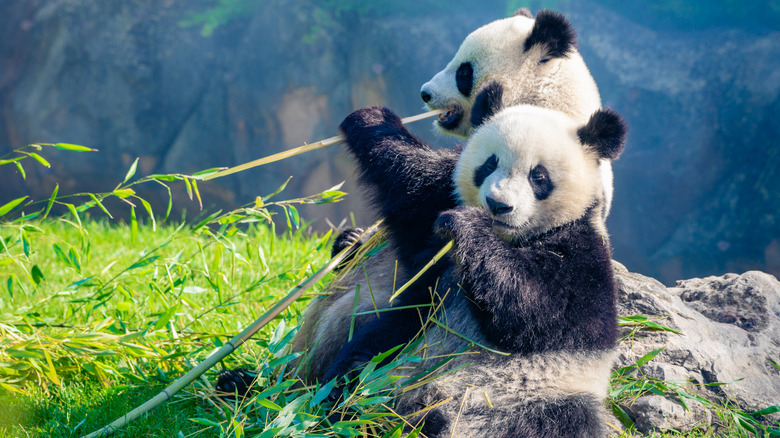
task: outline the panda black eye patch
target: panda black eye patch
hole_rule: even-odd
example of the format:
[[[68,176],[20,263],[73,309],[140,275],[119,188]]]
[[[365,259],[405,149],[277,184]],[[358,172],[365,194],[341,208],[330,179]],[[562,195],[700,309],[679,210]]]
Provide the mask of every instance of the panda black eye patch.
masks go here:
[[[543,165],[539,164],[530,171],[528,178],[535,196],[539,200],[543,200],[547,199],[554,189],[554,185],[550,179],[548,171]]]
[[[481,165],[474,171],[473,179],[476,187],[481,187],[485,179],[497,169],[498,163],[498,159],[494,153]]]
[[[470,62],[465,62],[461,64],[456,72],[456,84],[458,89],[464,96],[469,97],[472,91],[473,83],[473,68]]]

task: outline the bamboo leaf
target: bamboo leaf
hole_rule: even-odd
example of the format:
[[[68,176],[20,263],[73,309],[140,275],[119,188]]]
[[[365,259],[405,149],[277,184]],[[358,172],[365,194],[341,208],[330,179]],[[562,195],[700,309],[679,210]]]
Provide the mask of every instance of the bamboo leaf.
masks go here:
[[[326,399],[335,386],[336,382],[336,379],[332,379],[332,380],[324,385],[316,392],[311,401],[311,405],[314,406],[318,405]]]
[[[777,406],[773,405],[758,411],[750,413],[752,414],[750,415],[768,415],[780,412],[780,406]]]
[[[107,215],[111,218],[113,219],[113,217],[98,198],[93,194],[89,192],[89,195],[95,204]]]
[[[128,181],[134,176],[136,172],[139,159],[137,157],[130,167],[123,181],[123,183],[127,182]]]
[[[155,220],[151,205],[144,199],[136,196],[137,199],[139,199],[146,210],[149,216],[152,223],[152,230],[156,232],[156,220]]]
[[[98,151],[95,149],[79,145],[63,143],[58,143],[54,145],[57,149],[73,151],[80,152],[85,152]]]
[[[58,244],[53,244],[53,248],[56,256],[61,262],[67,266],[72,267],[73,267],[69,258],[61,248]]]
[[[28,157],[24,156],[20,156],[12,159],[10,159],[0,160],[0,166],[12,163],[18,162]]]
[[[43,352],[46,359],[47,365],[45,373],[49,379],[57,385],[61,385],[61,382],[52,361],[51,356],[47,350],[43,348]]]
[[[185,179],[181,175],[171,174],[154,174],[146,177],[146,178],[158,181],[165,181],[169,182],[174,181]]]
[[[153,325],[153,330],[159,330],[163,328],[168,322],[172,318],[176,311],[178,306],[174,305],[167,309],[165,313],[163,313]]]
[[[135,242],[138,234],[138,224],[135,209],[135,207],[131,206],[130,216],[131,226],[131,242]]]
[[[270,198],[278,194],[285,189],[287,185],[293,177],[290,177],[279,187],[272,193],[268,195],[261,198],[264,201],[266,201]]]
[[[66,206],[74,217],[77,222],[80,229],[83,229],[83,225],[76,209],[74,205],[73,204],[65,203]]]
[[[121,199],[124,199],[129,197],[135,195],[136,192],[132,189],[130,188],[127,188],[123,189],[119,189],[115,190],[111,193]]]
[[[44,219],[47,217],[55,201],[56,197],[58,193],[59,187],[58,183],[57,183],[50,197],[45,210],[43,218]]]
[[[24,201],[24,200],[28,198],[28,196],[23,196],[25,197],[18,198],[11,201],[1,206],[0,207],[0,217],[1,217],[7,214]]]
[[[41,282],[45,281],[45,277],[40,269],[36,263],[31,269],[31,274],[34,282],[38,286]]]
[[[648,353],[643,356],[638,360],[637,361],[637,367],[640,367],[646,364],[651,360],[657,356],[664,348],[660,348],[652,351]]]
[[[193,191],[199,203],[200,208],[202,211],[203,207],[202,200],[199,191],[196,180],[193,179],[191,182]]]
[[[22,230],[21,234],[21,238],[23,246],[23,251],[25,255],[25,256],[29,258],[30,254],[30,246],[29,241],[27,238],[26,234]]]
[[[35,153],[31,152],[29,153],[28,153],[31,157],[37,161],[42,165],[48,168],[52,167],[51,166],[49,162],[39,155]]]
[[[210,175],[214,174],[222,170],[227,169],[224,167],[219,167],[215,168],[212,168],[200,171],[195,173],[191,175],[192,178],[196,180],[202,180],[209,176]]]
[[[39,216],[44,210],[43,208],[39,210],[29,214],[23,216],[15,220],[14,219],[14,223],[25,222],[35,218]]]
[[[70,248],[69,251],[69,257],[68,257],[71,263],[71,265],[80,275],[81,273],[81,268],[80,263],[78,257],[73,248]]]
[[[291,205],[289,206],[291,219],[293,224],[296,229],[300,227],[300,218],[299,214],[297,210],[294,206]]]
[[[160,256],[150,256],[152,257],[147,257],[135,263],[125,270],[128,271],[140,268],[148,265],[155,262],[159,257]]]
[[[630,428],[634,427],[634,423],[630,417],[621,406],[613,402],[612,401],[611,408],[613,413],[618,419],[626,428]]]
[[[19,172],[23,178],[24,179],[26,180],[26,173],[23,167],[19,161],[14,161],[14,164]]]
[[[188,196],[191,201],[193,198],[192,185],[191,187],[190,179],[188,178],[184,178],[185,185]]]

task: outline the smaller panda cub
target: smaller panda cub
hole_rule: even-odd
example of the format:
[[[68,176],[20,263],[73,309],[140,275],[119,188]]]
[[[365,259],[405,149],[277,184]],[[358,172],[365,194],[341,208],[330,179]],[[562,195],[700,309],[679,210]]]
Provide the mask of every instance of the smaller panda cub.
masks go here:
[[[439,211],[434,207],[416,214],[437,215],[429,231],[443,240],[428,242],[436,251],[445,240],[454,240],[453,252],[435,266],[438,295],[446,297],[436,306],[436,318],[448,326],[431,325],[425,332],[426,358],[412,370],[405,370],[409,376],[418,375],[444,357],[454,355],[447,364],[448,376],[399,394],[396,410],[410,417],[433,405],[422,432],[428,437],[604,437],[603,404],[618,334],[615,290],[606,230],[599,211],[604,200],[599,160],[618,158],[624,146],[626,128],[620,116],[611,110],[597,110],[584,125],[558,111],[523,105],[502,109],[502,86],[492,83],[477,96],[470,118],[477,129],[456,161],[452,181],[460,206]],[[367,324],[338,354],[324,380],[349,373],[373,356],[411,339],[421,327],[419,312],[408,305],[431,301],[431,279],[400,294],[398,308]],[[419,155],[399,147],[404,134],[394,115],[376,110],[363,110],[361,119],[348,118],[347,144],[352,152],[370,146],[395,159],[419,160]],[[379,166],[374,159],[359,162],[385,182],[399,166]],[[391,183],[402,184],[398,177]]]

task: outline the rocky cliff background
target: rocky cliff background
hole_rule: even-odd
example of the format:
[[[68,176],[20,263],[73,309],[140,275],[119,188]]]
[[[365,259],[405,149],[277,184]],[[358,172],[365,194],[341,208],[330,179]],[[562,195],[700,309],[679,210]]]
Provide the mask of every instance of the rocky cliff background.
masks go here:
[[[616,258],[629,268],[671,284],[677,279],[756,269],[780,275],[780,98],[780,5],[776,2],[714,3],[680,12],[672,1],[626,7],[612,1],[448,2],[446,7],[430,1],[377,2],[288,0],[252,1],[131,0],[113,3],[88,0],[33,0],[0,4],[0,154],[32,142],[69,142],[101,149],[93,154],[50,153],[51,168],[29,168],[26,181],[5,166],[0,173],[0,205],[23,194],[45,199],[58,182],[61,192],[111,190],[136,157],[140,157],[139,174],[195,171],[216,166],[231,166],[333,135],[339,122],[352,110],[367,105],[386,105],[403,116],[420,113],[419,86],[444,66],[468,32],[519,7],[554,7],[569,16],[578,33],[580,49],[600,88],[604,104],[622,113],[632,126],[626,153],[614,167],[616,196],[609,224]],[[271,192],[292,175],[286,198],[316,193],[345,180],[349,198],[340,204],[310,207],[301,213],[317,229],[327,228],[326,218],[336,225],[353,211],[359,224],[374,219],[355,185],[350,161],[337,146],[200,185],[209,208],[235,206]],[[421,138],[440,147],[453,146],[454,140],[435,135],[428,121],[411,126]],[[198,206],[186,200],[182,190],[173,206],[194,212]]]

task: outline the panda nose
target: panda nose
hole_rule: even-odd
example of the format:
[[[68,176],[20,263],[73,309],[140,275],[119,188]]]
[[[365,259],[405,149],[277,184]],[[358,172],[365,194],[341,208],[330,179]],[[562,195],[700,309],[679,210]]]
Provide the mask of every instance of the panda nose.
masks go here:
[[[493,215],[499,215],[508,213],[512,211],[513,207],[501,202],[494,199],[488,196],[486,199],[488,206]]]
[[[421,97],[424,102],[427,103],[431,100],[432,97],[429,93],[424,90],[422,90],[421,93]]]

